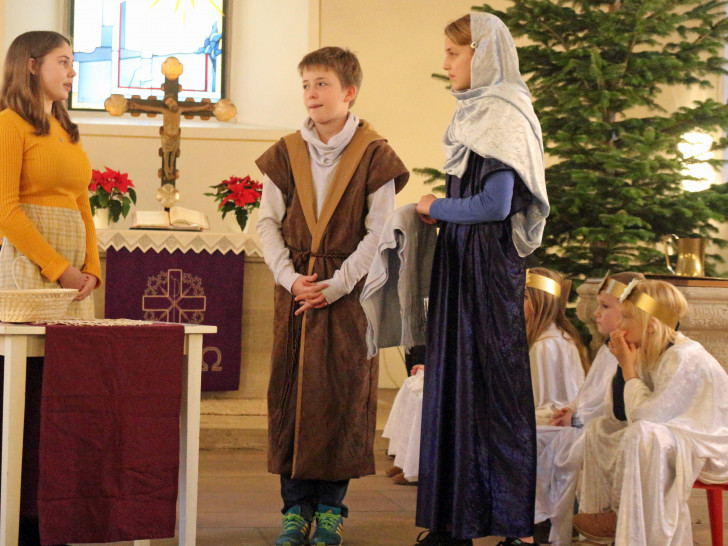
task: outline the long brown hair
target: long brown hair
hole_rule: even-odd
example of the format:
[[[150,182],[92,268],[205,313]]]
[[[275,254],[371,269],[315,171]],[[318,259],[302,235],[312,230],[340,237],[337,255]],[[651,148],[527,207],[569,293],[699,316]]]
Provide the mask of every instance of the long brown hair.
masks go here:
[[[546,268],[537,267],[530,269],[530,272],[550,278],[562,287],[560,297],[532,287],[526,287],[526,292],[530,300],[533,310],[533,315],[526,325],[529,348],[535,343],[552,322],[559,330],[574,342],[578,350],[582,367],[586,375],[590,367],[590,364],[586,350],[576,329],[565,314],[567,300],[571,285],[571,281],[565,280],[560,273]]]
[[[44,110],[41,89],[40,76],[30,72],[30,60],[34,59],[40,66],[49,52],[65,43],[70,46],[70,41],[64,36],[54,31],[31,31],[20,35],[11,43],[5,59],[2,89],[0,93],[0,111],[8,108],[15,112],[35,128],[35,134],[41,136],[50,134],[50,125]],[[63,101],[54,101],[51,113],[59,122],[69,135],[72,142],[79,141],[78,126],[71,121]]]

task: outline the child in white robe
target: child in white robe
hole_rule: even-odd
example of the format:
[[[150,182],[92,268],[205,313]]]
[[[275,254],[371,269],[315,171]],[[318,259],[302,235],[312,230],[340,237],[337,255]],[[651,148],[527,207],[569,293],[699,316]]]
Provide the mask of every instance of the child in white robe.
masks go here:
[[[528,340],[532,383],[537,424],[547,424],[555,409],[563,407],[575,399],[580,388],[583,383],[588,366],[587,354],[576,330],[564,313],[571,283],[567,281],[557,272],[544,268],[531,268],[527,273],[524,307]]]
[[[593,419],[611,410],[611,398],[604,400],[618,365],[616,359],[604,344],[598,351],[577,397],[569,405],[554,411],[547,425],[537,425],[537,442],[538,454],[535,522],[550,520],[549,543],[558,546],[571,544],[572,535],[573,510],[576,494],[576,490],[583,459],[583,427]],[[619,296],[633,278],[645,278],[641,273],[622,272],[605,278],[597,290],[597,308],[594,315],[598,331],[604,336],[616,329],[621,319]]]
[[[424,365],[418,364],[413,367],[410,376],[404,382],[393,403],[391,411],[383,431],[382,436],[389,439],[388,454],[394,456],[393,467],[386,472],[392,478],[394,482],[401,485],[415,485],[419,474],[420,432],[421,425],[424,379]]]
[[[698,343],[676,332],[678,321],[687,311],[687,304],[681,293],[670,284],[660,281],[633,281],[622,296],[620,329],[610,335],[610,349],[616,357],[623,372],[625,383],[623,394],[628,426],[619,428],[604,426],[606,416],[593,421],[586,427],[584,469],[580,499],[581,514],[574,517],[574,526],[586,537],[595,540],[614,539],[617,546],[678,545],[692,544],[691,522],[687,502],[694,481],[699,478],[708,483],[728,482],[728,375],[716,360]]]

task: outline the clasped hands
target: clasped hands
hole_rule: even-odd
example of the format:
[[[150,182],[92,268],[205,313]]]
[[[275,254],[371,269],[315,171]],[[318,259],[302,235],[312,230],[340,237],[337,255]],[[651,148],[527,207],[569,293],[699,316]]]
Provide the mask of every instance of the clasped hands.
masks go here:
[[[91,294],[97,283],[96,277],[87,273],[83,273],[77,268],[73,266],[68,266],[58,279],[58,282],[62,288],[69,289],[77,289],[79,292],[74,301],[81,301]]]
[[[557,409],[555,409],[551,417],[548,421],[547,424],[551,426],[571,426],[572,422],[573,411],[569,406]]]
[[[294,314],[299,315],[309,309],[326,307],[328,303],[322,291],[325,288],[329,286],[326,282],[316,283],[317,273],[308,276],[304,275],[299,276],[293,284],[291,290],[295,297],[294,301],[299,302],[299,307]]]

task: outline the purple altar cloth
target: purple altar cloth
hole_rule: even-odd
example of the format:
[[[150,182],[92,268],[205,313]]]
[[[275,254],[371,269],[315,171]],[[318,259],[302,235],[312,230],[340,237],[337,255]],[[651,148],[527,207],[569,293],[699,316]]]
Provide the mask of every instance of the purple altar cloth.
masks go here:
[[[241,354],[244,254],[213,252],[149,251],[108,248],[107,252],[105,298],[105,318],[122,318],[180,323],[217,325],[218,334],[205,334],[203,344],[202,391],[238,390],[239,386]]]

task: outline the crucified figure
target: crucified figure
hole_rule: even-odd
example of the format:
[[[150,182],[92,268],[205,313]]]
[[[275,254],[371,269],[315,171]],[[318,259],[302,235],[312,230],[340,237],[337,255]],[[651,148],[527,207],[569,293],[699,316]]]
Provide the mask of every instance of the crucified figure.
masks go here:
[[[158,173],[163,185],[168,183],[174,186],[179,174],[176,168],[176,158],[180,156],[181,117],[197,115],[205,119],[211,116],[205,112],[211,112],[218,121],[227,121],[233,118],[237,112],[236,108],[230,100],[222,99],[214,104],[207,98],[199,102],[188,101],[178,102],[177,96],[180,90],[178,79],[183,69],[182,65],[175,57],[170,57],[162,65],[162,71],[165,76],[165,82],[162,88],[166,92],[162,101],[152,97],[145,99],[138,97],[127,99],[122,95],[114,94],[105,100],[105,108],[111,115],[120,116],[128,111],[133,115],[138,115],[144,112],[153,116],[161,113],[163,117],[163,124],[160,128],[161,141],[162,145],[159,151],[162,161],[162,167]]]
[[[172,181],[179,177],[175,167],[176,159],[179,155],[181,130],[180,123],[182,116],[193,112],[211,112],[220,121],[227,121],[235,115],[236,109],[228,99],[222,99],[213,105],[209,100],[203,99],[202,103],[196,103],[186,106],[184,102],[180,104],[173,96],[166,96],[161,106],[146,104],[138,99],[126,99],[120,95],[112,95],[105,103],[106,109],[113,115],[120,115],[127,111],[140,111],[163,115],[163,124],[160,128],[161,142],[160,154],[163,159],[161,177],[163,181]]]
[[[180,141],[181,131],[180,126],[181,116],[188,112],[213,111],[213,106],[211,102],[189,106],[180,106],[176,99],[170,95],[164,98],[164,106],[159,107],[136,103],[132,98],[131,105],[133,109],[149,112],[159,113],[163,114],[163,124],[160,128],[161,142],[160,154],[163,159],[162,166],[162,180],[168,180],[175,179],[179,176],[175,165],[176,159],[180,154]]]

